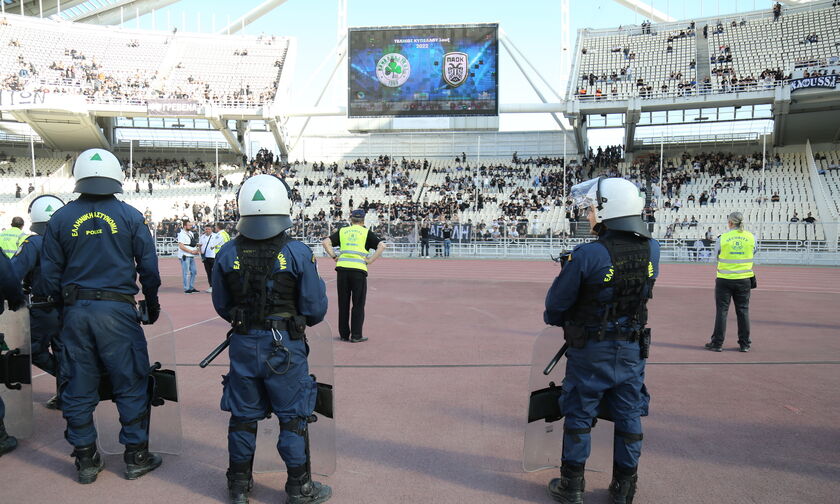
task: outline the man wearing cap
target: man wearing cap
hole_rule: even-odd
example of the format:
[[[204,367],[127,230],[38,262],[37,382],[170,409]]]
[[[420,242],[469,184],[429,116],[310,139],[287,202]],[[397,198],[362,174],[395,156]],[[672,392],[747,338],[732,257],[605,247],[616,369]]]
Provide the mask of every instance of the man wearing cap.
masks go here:
[[[11,222],[11,227],[0,232],[0,243],[3,252],[9,259],[13,256],[25,238],[27,237],[27,233],[23,231],[24,222],[22,218],[15,216]]]
[[[361,209],[352,210],[350,218],[351,225],[342,228],[323,240],[322,244],[328,256],[336,261],[338,301],[339,305],[339,336],[342,341],[361,342],[368,340],[363,335],[364,311],[367,286],[366,281],[368,270],[367,266],[380,257],[386,248],[385,242],[364,226],[365,211]],[[371,249],[376,249],[372,255],[368,255]],[[338,247],[337,253],[334,247]]]
[[[155,244],[142,214],[135,208],[117,199],[114,194],[122,192],[123,171],[117,158],[105,149],[89,149],[80,154],[74,164],[75,191],[81,195],[57,210],[50,219],[43,236],[40,277],[33,289],[33,296],[61,305],[62,315],[60,355],[58,359],[59,398],[66,423],[65,438],[73,446],[78,482],[84,484],[93,483],[104,467],[104,461],[96,449],[97,430],[93,421],[93,412],[99,402],[100,376],[108,374],[122,427],[118,440],[124,447],[125,479],[135,480],[162,465],[162,457],[148,451],[150,403],[148,374],[150,365],[146,339],[135,304],[138,276],[148,309],[149,323],[154,323],[160,315],[158,292],[161,283]]]
[[[742,212],[733,212],[728,217],[729,231],[720,236],[716,245],[716,255],[718,259],[717,276],[715,284],[716,319],[711,341],[704,346],[707,350],[721,352],[725,336],[727,318],[730,301],[734,301],[737,318],[739,347],[741,352],[747,352],[751,349],[749,314],[750,291],[755,285],[755,276],[753,270],[753,260],[756,243],[752,233],[744,229]]]
[[[34,199],[29,206],[29,212],[32,223],[29,229],[34,233],[25,239],[11,261],[16,271],[17,276],[23,280],[23,289],[25,294],[31,294],[33,285],[40,280],[41,272],[40,262],[43,244],[42,236],[53,213],[65,205],[61,199],[51,195],[43,195]],[[31,352],[32,364],[56,378],[58,367],[57,356],[60,352],[58,338],[61,326],[59,311],[55,303],[33,295],[29,312],[31,335]],[[57,409],[59,398],[55,395],[47,401],[46,406],[50,409]]]

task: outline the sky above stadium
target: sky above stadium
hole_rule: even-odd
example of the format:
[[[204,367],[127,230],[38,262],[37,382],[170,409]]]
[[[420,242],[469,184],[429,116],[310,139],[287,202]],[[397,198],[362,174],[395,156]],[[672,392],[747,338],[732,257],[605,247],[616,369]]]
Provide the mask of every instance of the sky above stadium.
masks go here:
[[[563,93],[568,78],[567,70],[561,69],[559,54],[562,46],[560,2],[556,0],[521,0],[513,2],[498,0],[418,0],[414,1],[348,0],[348,23],[350,27],[363,26],[499,22],[502,29],[559,93]],[[287,2],[246,28],[242,33],[294,36],[299,40],[298,53],[292,88],[293,101],[305,107],[313,104],[332,66],[326,64],[319,75],[312,75],[337,44],[338,0],[288,0]],[[156,13],[154,23],[150,14],[140,20],[140,28],[161,30],[177,26],[180,30],[210,32],[213,26],[219,29],[259,4],[262,0],[183,0]],[[647,18],[644,14],[622,6],[610,0],[571,0],[571,23],[570,51],[574,51],[577,30],[584,28],[607,28],[640,23]],[[656,0],[650,2],[654,8],[680,20],[770,8],[773,2],[753,0]],[[540,102],[538,98],[505,50],[500,50],[499,91],[501,104]],[[504,114],[501,120],[502,130],[537,130],[558,129],[548,114]],[[342,66],[321,105],[344,105],[346,101],[346,65]],[[131,21],[125,27],[135,27],[138,23]],[[549,98],[550,92],[543,87],[543,93]]]

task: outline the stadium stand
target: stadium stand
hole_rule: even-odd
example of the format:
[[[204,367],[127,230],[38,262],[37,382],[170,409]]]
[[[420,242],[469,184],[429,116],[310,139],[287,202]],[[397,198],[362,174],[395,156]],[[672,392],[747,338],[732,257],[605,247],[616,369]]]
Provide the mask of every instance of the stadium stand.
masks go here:
[[[142,157],[135,164],[135,178],[125,180],[123,199],[146,215],[151,227],[161,236],[173,236],[182,218],[206,223],[218,218],[231,224],[237,219],[235,195],[242,180],[259,173],[276,173],[284,177],[291,188],[298,233],[318,239],[346,221],[352,208],[368,209],[367,224],[395,239],[413,236],[423,221],[473,224],[475,234],[488,241],[503,238],[588,236],[588,225],[578,222],[571,202],[563,202],[563,171],[560,159],[482,159],[480,163],[414,159],[392,160],[386,156],[337,162],[282,163],[267,151],[262,151],[244,166],[227,163],[220,166],[220,187],[215,184],[215,167],[203,160]],[[654,237],[672,239],[700,239],[711,229],[716,237],[731,211],[742,211],[763,240],[826,240],[804,152],[788,152],[768,156],[766,170],[762,175],[760,153],[689,152],[666,157],[663,182],[652,179],[651,225]],[[646,165],[652,166],[651,175],[658,175],[657,156],[625,163],[619,149],[608,156],[592,153],[570,162],[566,177],[566,190],[579,181],[600,175],[623,176],[646,190]],[[29,160],[0,161],[3,185],[0,195],[0,219],[26,197],[31,181]],[[35,179],[36,185],[47,183],[51,192],[65,199],[74,199],[72,179],[65,176],[47,177],[67,162],[67,158],[39,158],[36,165],[44,176]],[[817,166],[836,208],[840,210],[840,151],[817,152]],[[21,198],[16,198],[15,183],[21,188]]]
[[[838,63],[837,47],[840,42],[840,7],[834,2],[825,1],[783,10],[777,19],[770,9],[735,16],[698,19],[689,23],[646,24],[609,30],[581,30],[578,43],[578,63],[570,84],[574,97],[592,100],[625,100],[630,97],[653,98],[684,96],[700,93],[718,93],[766,90],[785,83],[794,68],[814,69]]]
[[[8,90],[83,95],[89,104],[117,102],[143,105],[150,99],[191,99],[226,107],[254,107],[273,100],[291,40],[284,37],[225,36],[137,31],[16,16],[0,17],[0,68],[2,72],[2,89]]]

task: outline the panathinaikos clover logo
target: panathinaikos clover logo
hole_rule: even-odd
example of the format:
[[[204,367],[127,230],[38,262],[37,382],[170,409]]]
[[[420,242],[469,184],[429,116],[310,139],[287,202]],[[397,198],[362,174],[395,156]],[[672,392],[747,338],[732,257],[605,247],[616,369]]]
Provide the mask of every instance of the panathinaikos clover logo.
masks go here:
[[[398,53],[390,53],[381,57],[378,61],[376,67],[376,74],[378,79],[384,86],[391,87],[399,87],[407,81],[410,75],[410,63],[406,57]]]

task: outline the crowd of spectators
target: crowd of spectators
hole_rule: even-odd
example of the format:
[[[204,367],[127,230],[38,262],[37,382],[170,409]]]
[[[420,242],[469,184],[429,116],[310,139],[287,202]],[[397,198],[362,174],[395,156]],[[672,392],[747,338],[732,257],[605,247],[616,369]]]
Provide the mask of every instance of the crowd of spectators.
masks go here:
[[[278,83],[277,79],[263,89],[252,89],[244,77],[239,88],[233,91],[219,91],[201,79],[191,76],[184,82],[167,83],[160,75],[156,68],[138,68],[128,71],[109,68],[108,63],[86,55],[82,50],[72,47],[57,48],[56,56],[48,66],[42,66],[28,59],[26,54],[39,48],[28,47],[18,39],[9,39],[8,46],[19,50],[15,68],[6,70],[7,74],[0,77],[0,89],[14,91],[26,91],[55,94],[82,95],[89,103],[110,102],[120,102],[132,104],[143,104],[152,99],[196,100],[221,104],[237,104],[247,106],[257,106],[273,100]],[[138,60],[144,49],[139,39],[130,39],[125,46],[138,49]],[[273,44],[277,37],[260,36],[258,42],[268,45]],[[4,16],[0,20],[0,27],[13,24]],[[233,52],[238,56],[248,56],[247,48]],[[184,69],[184,62],[178,62],[174,68]],[[283,59],[275,61],[275,67],[282,67]],[[170,44],[171,36],[165,43]]]

